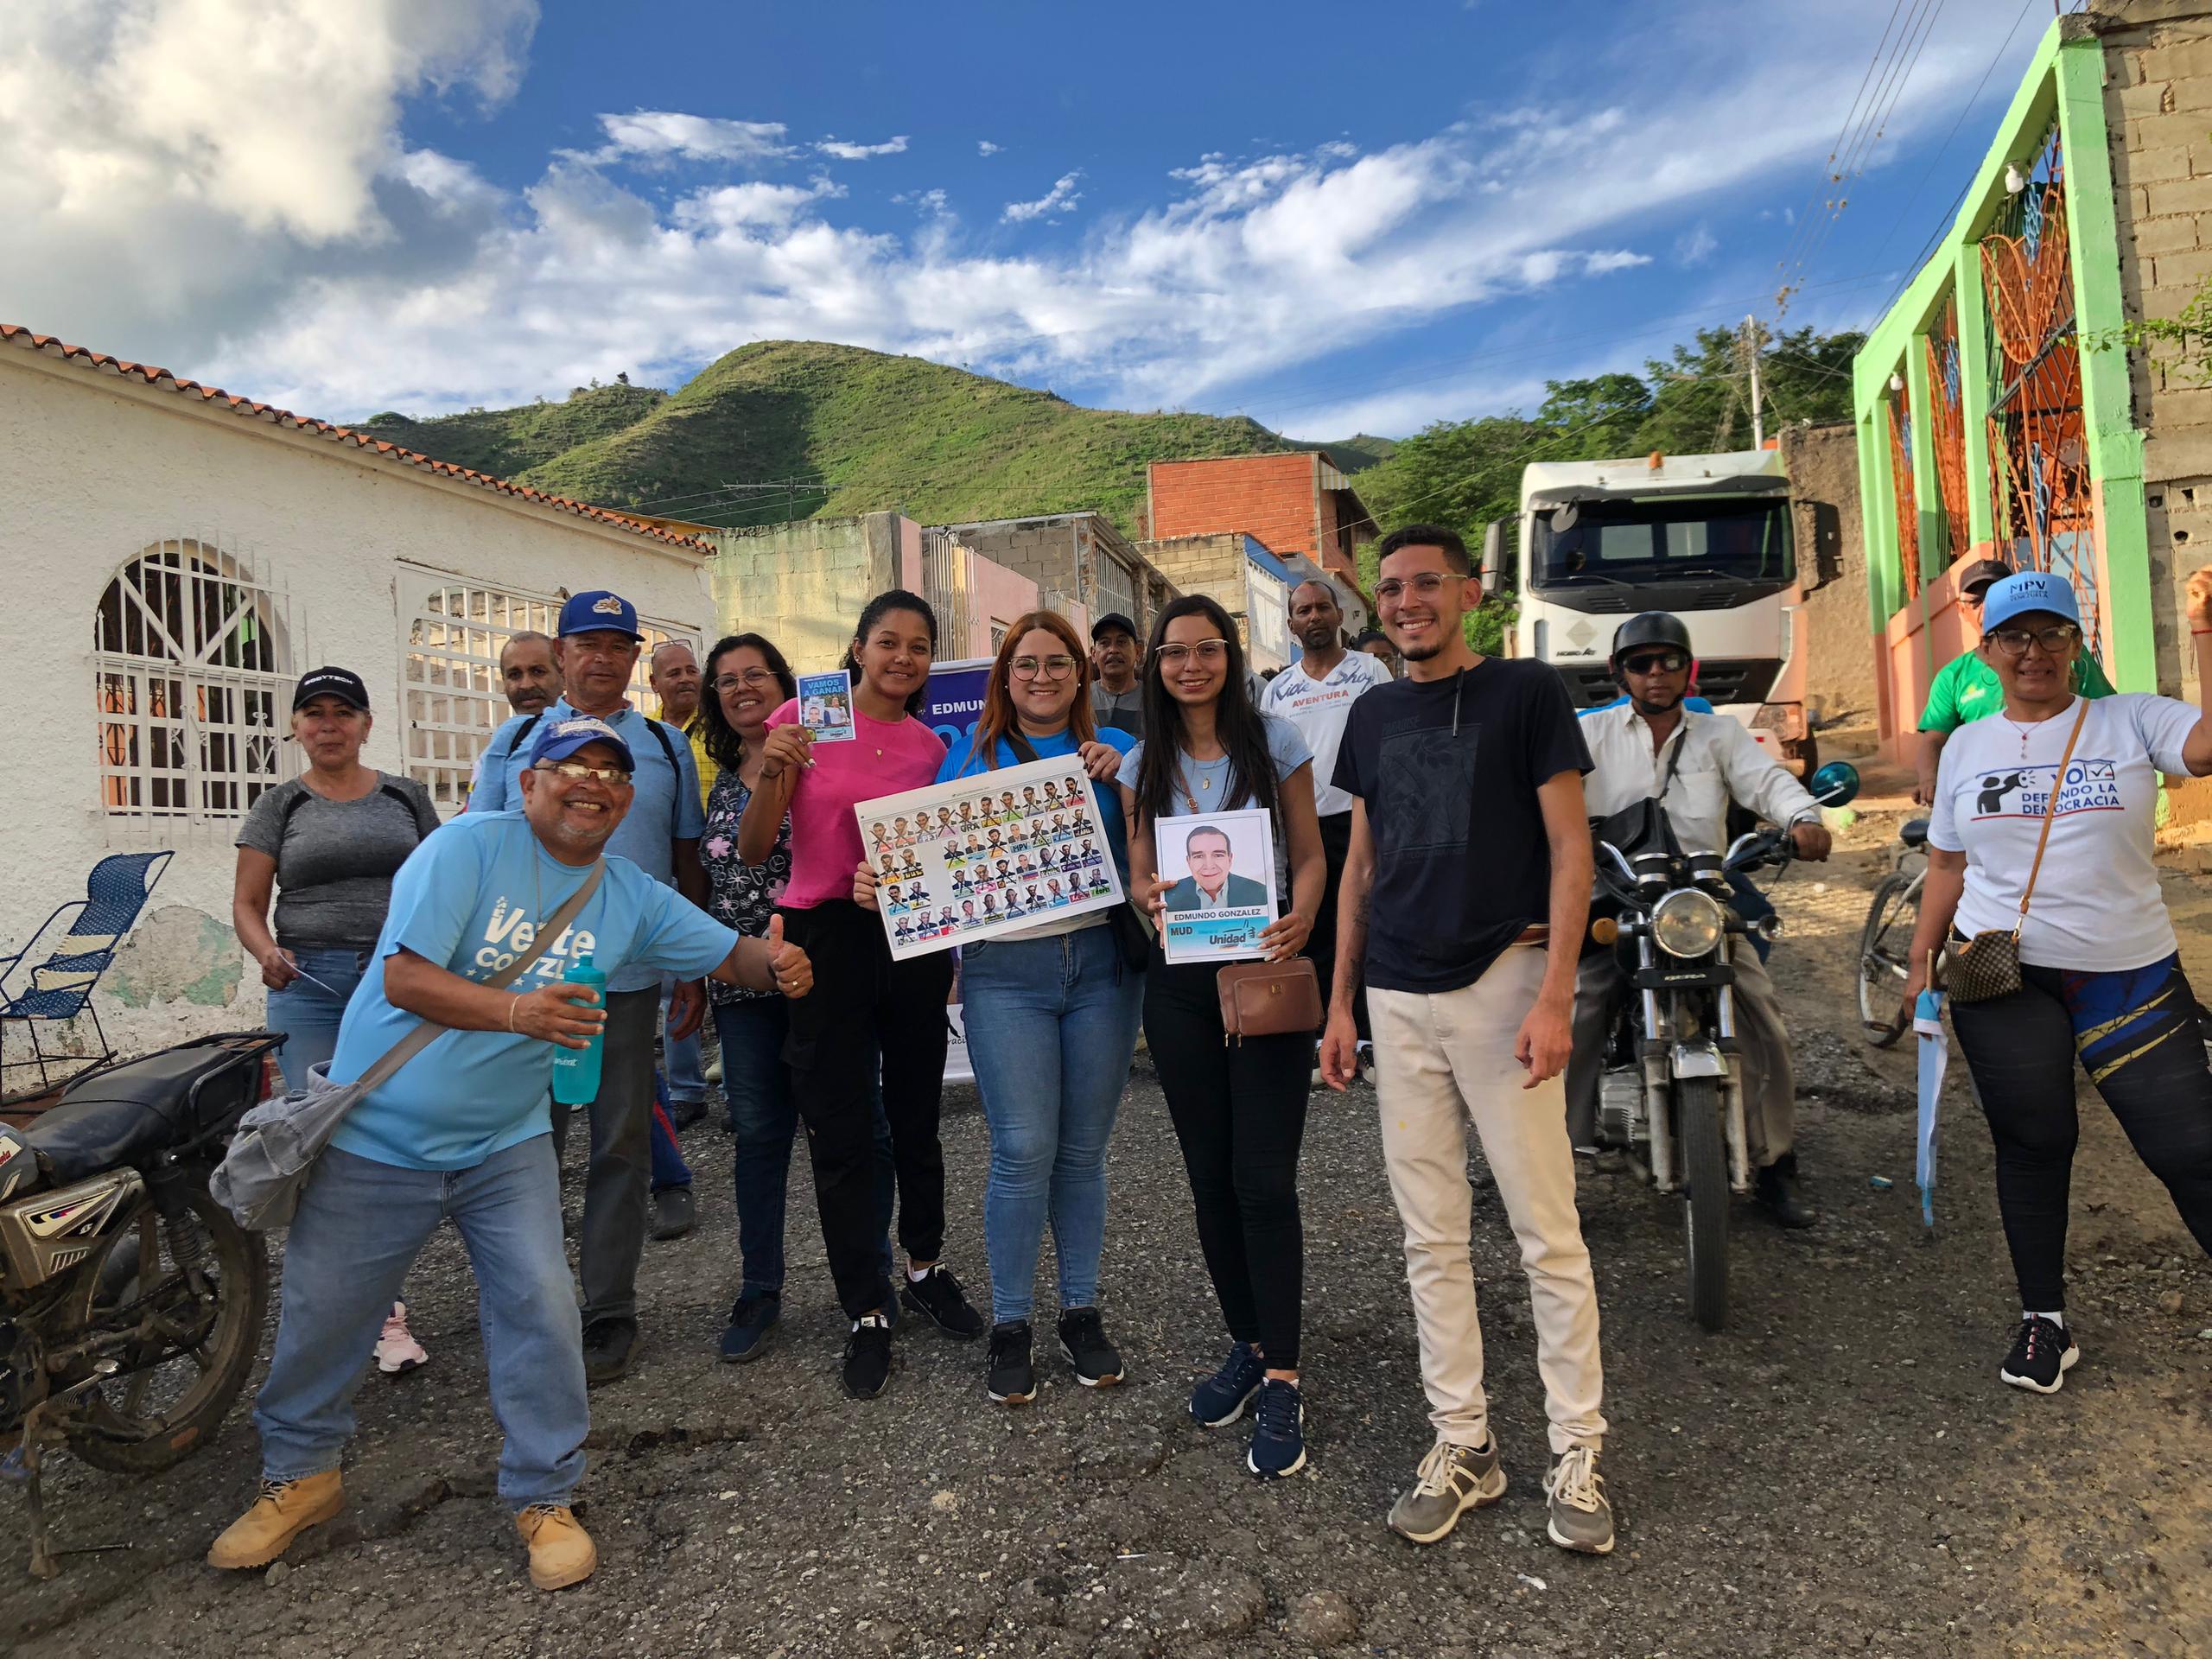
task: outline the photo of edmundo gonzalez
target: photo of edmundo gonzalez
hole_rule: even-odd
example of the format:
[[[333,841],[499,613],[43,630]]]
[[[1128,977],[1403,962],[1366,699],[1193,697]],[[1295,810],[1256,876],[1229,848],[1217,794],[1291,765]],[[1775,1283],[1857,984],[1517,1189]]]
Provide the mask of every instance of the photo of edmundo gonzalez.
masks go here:
[[[1235,873],[1233,848],[1227,831],[1209,824],[1194,828],[1185,837],[1185,856],[1190,874],[1176,882],[1164,896],[1164,908],[1170,912],[1259,908],[1268,905],[1268,890],[1262,882]]]

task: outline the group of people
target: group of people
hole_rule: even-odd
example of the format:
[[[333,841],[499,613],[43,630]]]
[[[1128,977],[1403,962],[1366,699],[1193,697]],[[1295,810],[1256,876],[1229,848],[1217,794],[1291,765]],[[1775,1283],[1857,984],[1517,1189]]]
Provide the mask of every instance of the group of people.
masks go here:
[[[1375,600],[1394,662],[1347,646],[1336,591],[1316,581],[1289,596],[1301,658],[1255,691],[1235,622],[1202,594],[1163,607],[1142,644],[1127,617],[1100,618],[1087,644],[1063,616],[1033,611],[1006,631],[972,731],[949,745],[918,716],[939,641],[932,608],[901,589],[869,602],[847,648],[851,738],[817,742],[784,656],[758,633],[661,648],[652,683],[695,686],[696,714],[678,728],[628,706],[641,641],[633,609],[611,593],[571,598],[553,642],[517,638],[505,683],[537,700],[493,734],[465,815],[439,830],[420,788],[359,766],[368,702],[357,678],[307,676],[294,721],[310,769],[261,804],[240,839],[240,930],[274,989],[312,971],[335,1004],[271,1012],[295,1066],[340,1007],[327,1076],[357,1077],[417,1018],[450,1030],[353,1113],[311,1179],[291,1234],[276,1351],[255,1414],[265,1451],[263,1494],[210,1552],[216,1566],[258,1566],[336,1510],[353,1398],[428,1231],[453,1218],[481,1281],[491,1393],[505,1438],[499,1478],[543,1588],[588,1576],[597,1554],[571,1512],[592,1387],[622,1376],[640,1342],[634,1279],[655,1185],[655,1034],[666,1052],[712,1009],[734,1135],[740,1282],[719,1351],[741,1364],[769,1352],[782,1319],[788,1166],[803,1123],[831,1281],[847,1323],[840,1382],[855,1400],[885,1391],[901,1314],[984,1347],[985,1393],[1011,1406],[1038,1394],[1035,1279],[1046,1225],[1056,1244],[1052,1344],[1080,1386],[1112,1388],[1128,1371],[1102,1306],[1108,1147],[1141,1031],[1179,1144],[1227,1352],[1187,1400],[1199,1425],[1250,1424],[1243,1461],[1263,1478],[1305,1466],[1300,1147],[1313,1083],[1342,1089],[1372,1065],[1386,1169],[1400,1216],[1434,1442],[1388,1521],[1406,1539],[1432,1543],[1506,1489],[1503,1452],[1490,1428],[1472,1265],[1465,1128],[1472,1121],[1529,1278],[1548,1422],[1548,1534],[1565,1549],[1610,1552],[1599,1306],[1575,1199],[1576,1095],[1595,1086],[1586,1043],[1620,986],[1581,958],[1592,879],[1592,817],[1654,795],[1686,842],[1711,845],[1731,800],[1786,825],[1806,857],[1828,851],[1811,798],[1732,720],[1687,706],[1694,664],[1675,618],[1635,618],[1615,643],[1624,703],[1581,719],[1547,665],[1478,656],[1465,624],[1482,596],[1456,533],[1414,525],[1383,539]],[[940,1119],[953,955],[893,952],[907,854],[926,834],[996,869],[989,839],[1053,815],[1102,836],[1130,905],[1039,913],[958,952],[963,1024],[990,1137],[982,1212],[988,1318],[951,1270]],[[1325,1027],[1228,1039],[1213,966],[1166,962],[1157,933],[1173,884],[1157,876],[1159,840],[1240,808],[1274,823],[1268,959],[1315,963]],[[1745,1096],[1760,1196],[1785,1225],[1811,1223],[1795,1173],[1789,1051],[1770,983],[1738,958]],[[553,1048],[602,1042],[579,1243],[580,1318],[563,1245],[556,1167],[568,1112],[546,1096]],[[608,978],[605,999],[554,977],[517,996],[481,983],[589,879],[600,885],[545,957],[589,953]],[[2141,764],[2212,772],[2212,721],[2162,699],[2139,699]],[[2202,1237],[2212,1104],[2152,1126],[2196,1171],[2168,1177]],[[861,828],[855,804],[936,785],[976,782],[949,816]],[[2031,617],[2018,652],[2003,612],[1983,648],[2005,683],[2067,643]],[[1067,763],[1052,800],[991,788],[992,772],[1046,760]],[[1993,1035],[2012,1065],[2040,1051],[2041,1014],[2023,1007]],[[2038,1165],[2030,1205],[2048,1231],[2052,1179]],[[2063,1009],[2086,1003],[2056,981],[2037,994]],[[1942,777],[1978,764],[1955,740]]]

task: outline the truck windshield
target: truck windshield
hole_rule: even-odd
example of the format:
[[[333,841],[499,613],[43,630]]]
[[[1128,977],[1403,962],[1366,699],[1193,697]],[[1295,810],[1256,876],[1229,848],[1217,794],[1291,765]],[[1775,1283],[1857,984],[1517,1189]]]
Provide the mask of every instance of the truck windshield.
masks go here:
[[[1706,499],[1586,502],[1578,504],[1575,522],[1566,530],[1554,529],[1555,512],[1540,512],[1535,518],[1533,579],[1536,588],[1612,582],[1639,585],[1657,582],[1721,579],[1762,584],[1788,582],[1794,574],[1786,501],[1778,497],[1759,499]]]

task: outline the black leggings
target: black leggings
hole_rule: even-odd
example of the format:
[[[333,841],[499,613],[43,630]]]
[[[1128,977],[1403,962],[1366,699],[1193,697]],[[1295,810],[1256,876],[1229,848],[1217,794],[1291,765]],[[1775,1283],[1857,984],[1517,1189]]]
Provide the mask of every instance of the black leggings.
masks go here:
[[[2164,1183],[2184,1224],[2208,1253],[2212,1253],[2212,1077],[2196,1020],[2195,998],[2175,957],[2143,969],[2112,973],[2082,973],[2024,966],[2022,989],[2001,998],[1952,1006],[1954,1029],[1970,1066],[1994,1142],[2000,1211],[2024,1310],[2062,1311],[2071,1165],[2078,1138],[2074,1063],[2076,1056],[2148,1168]]]
[[[1155,946],[1144,994],[1144,1028],[1188,1172],[1200,1243],[1230,1333],[1237,1341],[1258,1344],[1270,1369],[1295,1370],[1299,1362],[1303,1276],[1303,1240],[1296,1182],[1313,1052],[1313,1038],[1303,1032],[1224,1043],[1213,964],[1166,965]]]
[[[915,1261],[934,1261],[942,1255],[945,1216],[939,1109],[948,1041],[946,1004],[953,969],[949,952],[893,962],[878,915],[848,900],[832,900],[808,909],[781,909],[786,937],[809,952],[816,980],[810,995],[791,1001],[785,1058],[791,1067],[793,1095],[807,1135],[826,1250],[840,1302],[853,1319],[887,1306],[891,1289],[884,1274],[882,1224],[875,1190],[874,1070],[880,1052],[882,1108],[889,1126],[896,1173],[899,1244]]]

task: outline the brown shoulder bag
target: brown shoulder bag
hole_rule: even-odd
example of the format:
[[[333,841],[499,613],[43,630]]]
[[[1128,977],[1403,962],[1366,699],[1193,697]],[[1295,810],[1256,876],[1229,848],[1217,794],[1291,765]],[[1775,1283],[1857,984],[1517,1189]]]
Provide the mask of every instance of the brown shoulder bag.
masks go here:
[[[1968,1003],[1996,999],[2023,988],[2018,944],[2030,902],[2055,820],[2068,769],[2086,718],[2088,700],[2084,698],[2054,779],[2036,852],[2012,930],[1989,930],[1977,934],[1945,954],[1944,986],[1951,1001]]]

